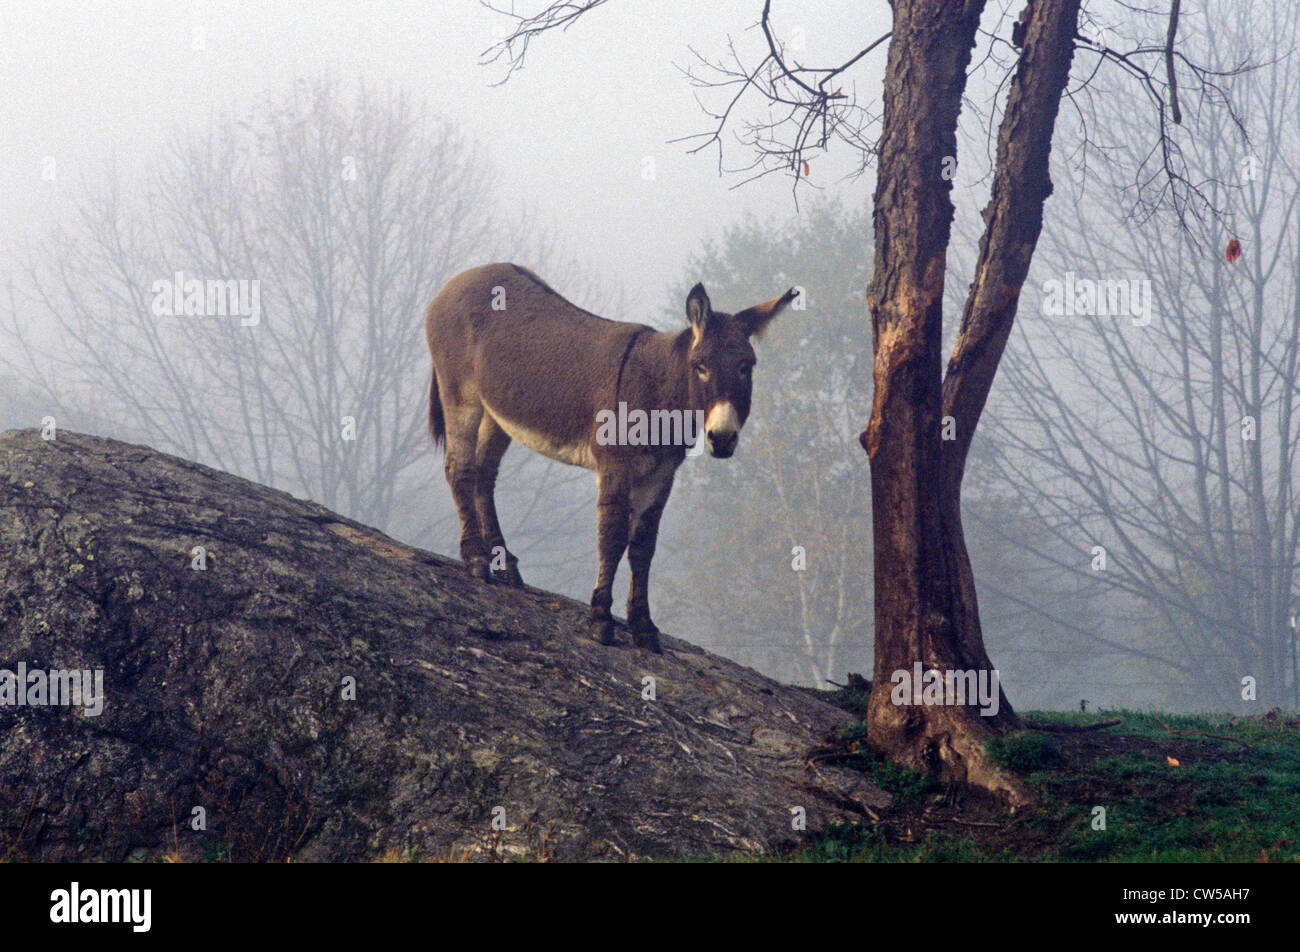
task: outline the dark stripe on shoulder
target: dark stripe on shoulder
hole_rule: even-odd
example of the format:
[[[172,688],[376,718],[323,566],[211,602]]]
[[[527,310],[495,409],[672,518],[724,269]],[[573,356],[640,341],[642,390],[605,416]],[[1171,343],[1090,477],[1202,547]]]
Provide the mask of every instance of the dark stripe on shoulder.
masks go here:
[[[510,266],[522,276],[535,283],[547,291],[558,295],[558,293],[547,283],[532,271],[517,264],[511,263]]]
[[[615,397],[616,404],[621,394],[621,382],[624,370],[634,345],[638,337],[644,333],[653,329],[646,327],[641,327],[631,334],[621,359],[616,380]]]

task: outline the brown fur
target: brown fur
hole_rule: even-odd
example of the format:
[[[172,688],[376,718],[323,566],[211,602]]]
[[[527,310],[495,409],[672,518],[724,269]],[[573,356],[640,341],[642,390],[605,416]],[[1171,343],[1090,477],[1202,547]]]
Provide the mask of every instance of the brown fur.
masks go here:
[[[600,573],[592,599],[594,634],[604,643],[612,641],[611,590],[614,573],[626,550],[632,570],[628,617],[638,644],[658,651],[658,632],[650,619],[646,590],[660,516],[686,445],[602,445],[596,440],[600,411],[616,411],[621,401],[631,410],[709,411],[721,402],[731,403],[736,429],[709,433],[708,444],[714,455],[729,456],[749,410],[751,387],[748,369],[755,362],[748,338],[757,334],[793,299],[795,291],[735,315],[714,312],[701,285],[694,287],[686,305],[690,326],[678,332],[658,332],[648,326],[607,320],[573,305],[527,268],[499,262],[470,270],[452,279],[431,302],[426,315],[426,334],[433,365],[429,412],[430,433],[436,443],[446,442],[446,474],[462,521],[461,554],[475,577],[522,585],[515,557],[506,550],[495,511],[494,486],[500,461],[514,434],[550,457],[595,469],[598,479]]]

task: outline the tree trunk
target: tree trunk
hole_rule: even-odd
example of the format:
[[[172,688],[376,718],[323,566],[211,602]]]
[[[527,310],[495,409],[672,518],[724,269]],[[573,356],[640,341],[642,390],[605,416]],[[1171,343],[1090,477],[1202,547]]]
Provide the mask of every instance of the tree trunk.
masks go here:
[[[896,671],[911,675],[915,664],[944,673],[994,670],[984,648],[973,577],[961,527],[960,488],[967,453],[1008,336],[1041,225],[1043,205],[1051,190],[1047,161],[1057,109],[1069,72],[1080,0],[1034,0],[1030,7],[1022,57],[1011,85],[999,137],[997,164],[976,273],[946,380],[941,373],[942,297],[953,207],[950,198],[958,114],[983,3],[956,4],[945,0],[895,0],[875,198],[875,270],[868,289],[875,353],[875,396],[870,423],[860,439],[870,461],[873,496],[876,600],[874,685],[867,716],[871,743],[898,763],[951,780],[969,782],[1004,795],[1013,806],[1034,800],[1023,781],[994,764],[985,752],[985,740],[1020,723],[999,685],[997,710],[981,713],[979,702],[958,704],[897,703],[891,686]]]

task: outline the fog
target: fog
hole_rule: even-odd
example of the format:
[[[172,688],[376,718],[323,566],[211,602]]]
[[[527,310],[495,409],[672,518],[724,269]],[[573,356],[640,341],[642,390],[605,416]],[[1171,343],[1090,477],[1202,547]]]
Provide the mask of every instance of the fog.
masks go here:
[[[241,112],[269,92],[324,74],[400,89],[421,98],[483,145],[505,203],[536,209],[538,220],[560,231],[569,254],[632,302],[629,319],[643,320],[663,307],[665,289],[695,247],[747,212],[784,219],[792,214],[788,179],[772,179],[733,191],[735,179],[718,177],[716,155],[692,155],[671,140],[710,128],[678,68],[693,62],[688,46],[712,52],[757,18],[752,3],[742,0],[678,5],[669,15],[653,0],[630,0],[596,13],[575,29],[539,40],[524,67],[505,84],[502,66],[480,66],[481,53],[506,34],[510,20],[472,0],[421,3],[291,2],[282,3],[96,3],[3,4],[0,8],[0,74],[9,93],[0,107],[6,154],[0,169],[0,214],[8,240],[27,226],[52,224],[86,181],[95,181],[109,160],[126,170],[147,168],[151,156],[176,128],[203,129],[216,114]],[[831,2],[805,25],[809,46],[831,59],[851,51],[851,33],[878,34],[887,30],[888,10],[863,11],[861,3]],[[876,61],[856,79],[866,89],[878,87],[882,65]],[[47,156],[57,160],[57,181],[50,184],[41,175]],[[830,186],[839,173],[834,158],[818,182]],[[655,180],[643,179],[643,159],[655,159]]]
[[[684,327],[686,291],[700,280],[717,308],[733,312],[800,285],[806,294],[757,345],[753,412],[734,460],[688,459],[667,505],[650,597],[661,629],[787,681],[823,688],[872,671],[871,496],[867,461],[857,441],[872,406],[871,327],[863,294],[871,273],[873,177],[862,153],[835,143],[796,175],[720,171],[717,146],[679,139],[712,130],[724,91],[696,89],[682,74],[697,58],[724,59],[730,42],[746,57],[761,49],[755,0],[702,4],[609,0],[572,25],[536,38],[519,70],[483,55],[510,32],[511,19],[478,3],[9,3],[0,9],[0,427],[58,426],[151,444],[314,499],[399,539],[455,556],[460,531],[439,455],[424,433],[429,367],[422,310],[441,285],[464,267],[513,259],[538,272],[563,295],[614,320]],[[966,478],[964,513],[989,653],[1017,707],[1256,711],[1297,704],[1295,410],[1300,410],[1300,16],[1283,4],[1242,3],[1245,14],[1186,27],[1183,41],[1225,72],[1248,57],[1258,70],[1222,80],[1241,105],[1240,128],[1222,108],[1189,106],[1182,164],[1206,189],[1213,213],[1161,205],[1151,182],[1150,118],[1119,71],[1076,57],[1077,84],[1052,149],[1055,195]],[[596,572],[595,479],[515,446],[507,453],[497,496],[505,536],[528,584],[588,600]],[[963,117],[945,331],[951,340],[978,245],[1007,50],[987,37],[977,51]],[[830,2],[775,15],[782,36],[797,37],[802,62],[839,63],[889,29],[886,4]],[[160,316],[155,286],[179,273],[261,282],[258,319]],[[879,103],[885,48],[863,58],[843,87],[865,105]],[[1132,289],[1119,311],[1075,312],[1075,281]],[[1110,37],[1143,36],[1120,3],[1095,3],[1087,29]],[[721,164],[736,170],[754,159],[727,126]],[[1007,34],[1016,8],[990,2],[983,27]]]

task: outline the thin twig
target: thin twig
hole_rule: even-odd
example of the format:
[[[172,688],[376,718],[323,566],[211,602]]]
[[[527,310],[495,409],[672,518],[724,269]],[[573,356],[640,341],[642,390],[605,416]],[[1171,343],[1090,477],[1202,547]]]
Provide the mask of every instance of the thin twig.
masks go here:
[[[1115,719],[1088,725],[1055,724],[1044,722],[1026,722],[1026,726],[1035,730],[1048,732],[1071,733],[1079,733],[1099,730],[1118,725],[1122,723],[1122,719]]]
[[[1219,735],[1197,730],[1173,730],[1161,720],[1157,716],[1156,720],[1166,731],[1172,735],[1181,736],[1197,736],[1226,741],[1238,744],[1249,750],[1256,750],[1253,746],[1243,740],[1223,735]]]

